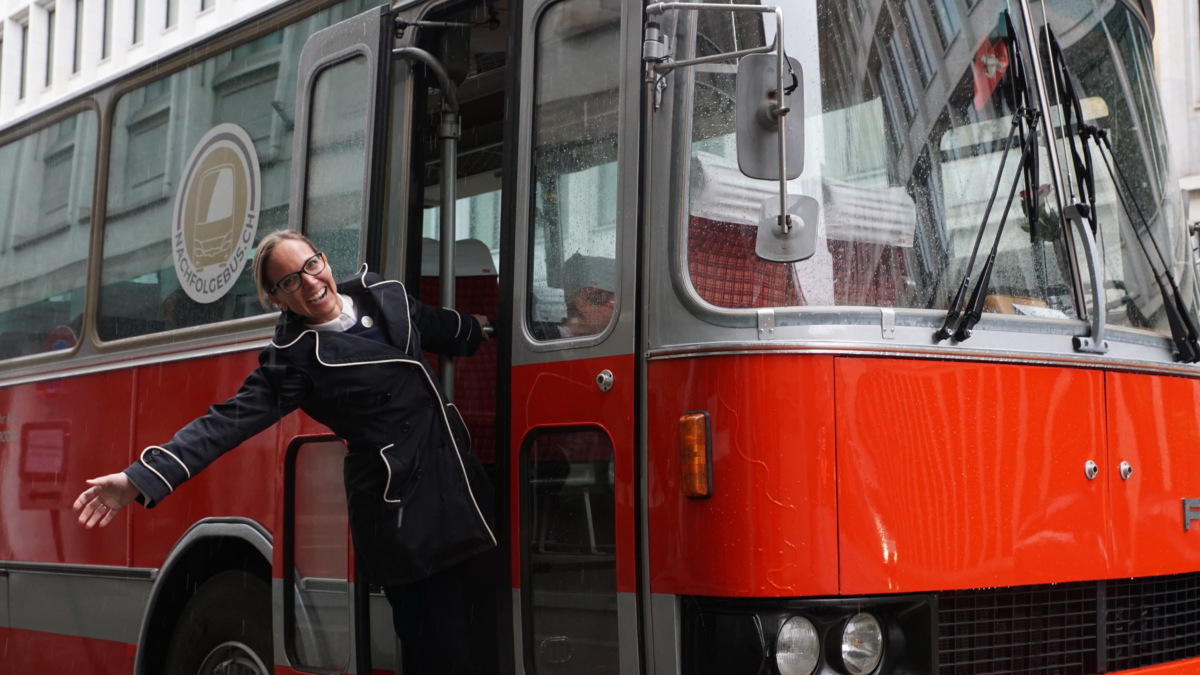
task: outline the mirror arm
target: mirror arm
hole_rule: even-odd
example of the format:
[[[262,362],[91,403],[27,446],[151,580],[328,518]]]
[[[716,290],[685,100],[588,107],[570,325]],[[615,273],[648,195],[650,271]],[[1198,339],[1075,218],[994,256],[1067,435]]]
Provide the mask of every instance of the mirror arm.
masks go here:
[[[779,155],[779,190],[780,212],[778,220],[778,224],[783,234],[787,235],[791,228],[791,219],[787,206],[787,177],[786,132],[785,116],[790,112],[790,108],[784,104],[785,89],[784,80],[785,52],[783,48],[783,19],[782,8],[775,6],[774,11],[777,24],[775,39],[777,61],[776,74],[777,78],[776,91],[777,103],[770,113],[779,125],[778,141]]]
[[[656,3],[646,6],[646,12],[648,16],[656,17],[670,10],[697,11],[746,12],[757,13],[775,12],[780,15],[777,20],[782,27],[781,9],[776,7],[757,5],[690,3],[674,2],[670,3]],[[653,64],[654,71],[667,73],[675,68],[728,60],[753,54],[773,52],[780,44],[778,32],[775,40],[772,44],[737,51],[694,58],[680,61],[672,61],[666,60]]]

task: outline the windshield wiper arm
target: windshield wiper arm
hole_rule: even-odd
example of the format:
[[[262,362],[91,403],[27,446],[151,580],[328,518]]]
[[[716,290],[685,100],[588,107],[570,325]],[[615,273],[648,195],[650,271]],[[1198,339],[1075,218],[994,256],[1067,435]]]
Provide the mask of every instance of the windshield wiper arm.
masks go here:
[[[1178,360],[1190,363],[1200,360],[1200,336],[1164,254],[1151,230],[1147,219],[1131,193],[1128,183],[1115,158],[1106,131],[1085,122],[1080,99],[1074,85],[1074,80],[1053,30],[1047,25],[1046,34],[1053,67],[1057,75],[1060,107],[1063,114],[1064,134],[1067,138],[1076,170],[1078,188],[1088,201],[1087,207],[1090,214],[1093,233],[1098,230],[1098,214],[1094,204],[1096,191],[1090,144],[1095,144],[1111,179],[1121,205],[1128,219],[1135,238],[1151,270],[1154,280],[1160,291]],[[1157,262],[1147,247],[1141,232],[1150,240],[1157,255]],[[1083,152],[1076,151],[1075,134],[1078,133]],[[1072,114],[1076,119],[1077,133],[1070,129]],[[1138,218],[1134,220],[1128,201],[1132,201]],[[1103,308],[1097,307],[1095,311],[1100,312]]]
[[[943,325],[934,335],[936,341],[942,341],[955,334],[962,311],[963,303],[971,280],[971,276],[991,211],[1002,180],[1004,168],[1015,136],[1022,123],[1018,115],[1014,115],[1008,135],[1006,139],[1000,162],[989,199],[986,206],[961,283],[947,312]]]
[[[961,342],[971,337],[972,331],[981,319],[992,272],[1007,219],[1019,184],[1023,175],[1027,177],[1026,170],[1030,162],[1036,162],[1036,152],[1037,142],[1036,133],[1040,112],[1027,109],[1019,112],[1015,117],[1027,117],[1029,127],[1025,134],[1017,172],[1014,176],[1007,200],[995,233],[993,243],[972,293],[967,309],[959,321],[954,333],[954,340]]]
[[[1036,188],[1037,172],[1035,128],[1041,113],[1032,104],[1034,99],[1025,71],[1020,45],[1009,13],[1006,9],[1002,14],[1005,26],[1005,44],[1009,54],[1009,86],[1017,106],[1005,144],[996,176],[960,285],[947,311],[942,327],[935,332],[934,339],[940,342],[952,336],[958,341],[967,339],[982,316],[982,309],[1004,226],[1020,179],[1023,175],[1026,182],[1024,201],[1027,212],[1036,214],[1039,200]],[[1029,130],[1022,134],[1022,152],[1019,165],[991,249],[966,307],[964,303],[981,242],[1001,183],[1007,159],[1018,131],[1028,122]],[[1037,237],[1032,226],[1032,236]]]
[[[1129,192],[1129,186],[1122,171],[1113,154],[1107,131],[1093,126],[1088,126],[1080,131],[1085,140],[1091,137],[1099,150],[1101,158],[1116,189],[1118,199],[1130,222],[1134,235],[1150,267],[1162,295],[1164,307],[1179,360],[1190,363],[1200,360],[1200,341],[1197,330],[1178,285],[1170,269],[1170,265],[1157,241],[1141,208]],[[1150,240],[1162,269],[1161,274],[1138,228],[1139,221],[1146,238]],[[1138,220],[1134,219],[1129,207],[1129,201],[1133,201]]]

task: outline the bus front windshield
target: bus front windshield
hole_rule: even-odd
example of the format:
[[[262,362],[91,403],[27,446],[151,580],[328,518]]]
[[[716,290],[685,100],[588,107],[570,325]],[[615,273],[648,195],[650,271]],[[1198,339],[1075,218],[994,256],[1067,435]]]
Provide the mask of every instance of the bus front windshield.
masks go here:
[[[811,2],[783,2],[786,54],[801,65],[802,95],[787,104],[804,115],[804,158],[802,175],[788,183],[788,192],[813,198],[819,205],[816,254],[797,263],[768,262],[755,255],[756,231],[766,204],[778,204],[778,182],[750,179],[739,169],[735,128],[735,60],[698,65],[681,72],[679,128],[687,153],[679,218],[686,284],[703,303],[719,308],[874,306],[943,310],[948,308],[965,275],[974,281],[994,242],[996,254],[983,311],[1056,319],[1079,319],[1094,310],[1078,303],[1091,295],[1088,269],[1077,229],[1060,216],[1064,204],[1087,203],[1093,218],[1108,324],[1168,330],[1153,272],[1167,265],[1194,306],[1195,288],[1181,209],[1172,188],[1154,85],[1150,41],[1143,18],[1119,0],[1049,0],[1031,3],[1031,20],[1037,43],[1031,49],[1019,3],[1003,1],[902,0],[882,5],[864,0]],[[770,43],[774,38],[774,15],[711,11],[679,16],[675,28],[678,59],[723,53]],[[1021,130],[1009,141],[1015,114],[1036,117],[1040,124],[1023,167]],[[1111,149],[1077,138],[1081,123],[1103,130]],[[1046,102],[1038,95],[1032,59],[1036,53],[1048,84]],[[1051,171],[1054,153],[1065,168],[1066,194],[1059,194]],[[1075,97],[1060,104],[1055,72],[1070,80]],[[1056,41],[1063,56],[1056,71],[1050,45]],[[1092,167],[1088,176],[1076,170],[1073,156]],[[1054,130],[1055,148],[1049,148],[1045,126]],[[967,268],[979,241],[973,272]],[[1024,69],[1029,88],[1018,87]]]

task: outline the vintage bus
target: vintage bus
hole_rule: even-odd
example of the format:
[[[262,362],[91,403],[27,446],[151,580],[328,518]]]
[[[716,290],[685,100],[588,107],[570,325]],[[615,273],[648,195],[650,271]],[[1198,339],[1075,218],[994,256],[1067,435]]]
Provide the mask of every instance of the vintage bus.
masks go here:
[[[87,478],[118,470],[236,389],[268,341],[276,317],[258,305],[247,265],[261,236],[280,227],[305,231],[344,276],[367,264],[428,302],[489,315],[499,329],[477,356],[437,364],[494,484],[497,539],[473,648],[495,673],[884,674],[1190,672],[1200,669],[1200,386],[1195,263],[1152,77],[1153,8],[1148,0],[781,0],[776,4],[672,3],[608,0],[296,0],[0,130],[0,673],[383,673],[404,671],[384,596],[355,568],[340,481],[344,444],[298,412],[224,456],[155,509],[128,508],[104,531],[79,528],[69,507]]]

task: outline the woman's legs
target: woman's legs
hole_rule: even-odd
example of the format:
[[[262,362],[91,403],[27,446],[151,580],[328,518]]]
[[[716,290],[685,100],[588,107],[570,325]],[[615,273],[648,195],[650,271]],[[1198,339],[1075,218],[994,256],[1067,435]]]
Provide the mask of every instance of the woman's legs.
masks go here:
[[[490,605],[496,600],[486,581],[493,574],[482,563],[489,558],[486,554],[476,556],[422,580],[399,586],[385,586],[384,591],[392,607],[395,629],[402,643],[405,675],[474,675],[495,671],[496,665],[487,663],[486,659],[496,657],[478,646],[479,640],[494,640],[494,627],[482,625],[491,614]]]

